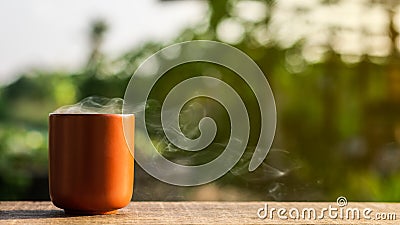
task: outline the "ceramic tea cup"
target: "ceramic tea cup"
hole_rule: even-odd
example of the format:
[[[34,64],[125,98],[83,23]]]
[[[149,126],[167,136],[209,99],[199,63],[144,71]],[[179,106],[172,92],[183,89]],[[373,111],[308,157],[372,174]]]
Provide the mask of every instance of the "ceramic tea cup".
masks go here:
[[[129,204],[133,193],[134,173],[134,167],[133,148],[130,152],[129,146],[133,146],[134,134],[134,115],[112,114],[56,114],[49,115],[49,182],[50,196],[54,205],[65,210],[66,213],[81,214],[109,214]]]

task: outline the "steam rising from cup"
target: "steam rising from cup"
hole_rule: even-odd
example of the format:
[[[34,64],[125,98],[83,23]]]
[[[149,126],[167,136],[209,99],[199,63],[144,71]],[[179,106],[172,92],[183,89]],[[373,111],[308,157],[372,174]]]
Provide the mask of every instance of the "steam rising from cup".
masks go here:
[[[122,114],[123,99],[119,98],[111,98],[96,96],[91,96],[86,98],[75,104],[71,105],[63,106],[54,111],[53,113],[58,114]]]

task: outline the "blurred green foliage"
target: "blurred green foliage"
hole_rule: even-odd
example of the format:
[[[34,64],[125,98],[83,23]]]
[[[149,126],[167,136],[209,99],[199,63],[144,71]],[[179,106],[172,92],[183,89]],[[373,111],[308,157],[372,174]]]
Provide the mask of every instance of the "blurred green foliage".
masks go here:
[[[340,50],[334,38],[348,27],[328,24],[320,31],[328,34],[328,40],[317,48],[318,57],[307,52],[317,46],[310,45],[306,35],[291,43],[283,40],[273,28],[274,18],[280,6],[276,1],[256,1],[222,0],[209,2],[209,12],[207,18],[196,26],[185,29],[170,43],[146,43],[127,52],[116,59],[110,59],[101,52],[102,38],[108,26],[100,20],[93,23],[90,36],[92,52],[85,67],[74,73],[58,71],[30,71],[11,84],[0,88],[0,199],[47,199],[47,126],[48,114],[63,105],[72,104],[88,96],[123,97],[125,88],[131,76],[140,63],[165,45],[182,41],[201,39],[227,41],[252,57],[267,76],[275,96],[278,113],[278,125],[274,146],[264,165],[252,173],[246,172],[247,164],[259,133],[259,115],[254,97],[249,88],[229,70],[215,65],[204,65],[200,63],[182,65],[168,72],[151,94],[153,101],[150,106],[149,121],[157,125],[153,129],[154,141],[159,143],[167,157],[176,160],[182,152],[168,147],[158,129],[160,103],[170,88],[188,76],[205,75],[218,77],[233,86],[245,101],[250,113],[252,126],[249,147],[240,163],[228,174],[218,181],[218,185],[227,185],[252,192],[256,199],[299,200],[335,200],[338,195],[347,196],[350,201],[400,201],[400,87],[400,71],[399,50],[396,46],[398,33],[393,21],[395,16],[393,1],[366,4],[372,7],[381,7],[387,14],[390,21],[382,28],[391,45],[387,54],[378,55],[367,52],[355,54]],[[187,106],[189,115],[193,115],[190,109],[199,110],[207,109],[218,122],[218,135],[215,144],[203,154],[192,157],[190,162],[201,163],[215,157],[229,136],[229,119],[221,106],[207,99],[202,99]],[[338,5],[343,1],[323,1],[308,8],[299,3],[288,9],[290,13],[285,15],[293,20],[309,14],[314,8]],[[246,19],[237,10],[237,5],[260,3],[266,10],[259,20]],[[221,24],[234,21],[243,29],[237,40],[226,38]],[[193,116],[189,122],[191,127],[196,127],[200,117]],[[362,34],[367,41],[369,32]],[[162,192],[154,186],[154,191]],[[193,138],[199,133],[193,132]],[[180,117],[184,121],[188,117]]]

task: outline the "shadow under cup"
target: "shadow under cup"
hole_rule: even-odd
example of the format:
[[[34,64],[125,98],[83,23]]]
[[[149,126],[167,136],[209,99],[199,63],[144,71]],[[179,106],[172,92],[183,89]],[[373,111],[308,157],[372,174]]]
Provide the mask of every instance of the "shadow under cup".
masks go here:
[[[54,205],[63,209],[68,213],[87,214],[103,214],[114,213],[118,209],[128,205],[133,194],[134,171],[134,158],[128,146],[134,146],[134,115],[110,114],[50,114],[49,119],[49,182],[50,196]],[[124,134],[125,128],[126,139]]]

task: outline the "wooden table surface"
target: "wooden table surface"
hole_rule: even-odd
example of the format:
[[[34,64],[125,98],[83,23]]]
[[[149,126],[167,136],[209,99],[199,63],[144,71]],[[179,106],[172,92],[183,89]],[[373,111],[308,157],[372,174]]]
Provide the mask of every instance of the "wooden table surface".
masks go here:
[[[77,216],[65,215],[63,211],[53,206],[51,202],[16,202],[9,201],[5,202],[0,202],[0,224],[375,224],[400,224],[400,203],[359,203],[351,202],[346,206],[342,207],[344,212],[350,208],[356,208],[362,213],[365,208],[371,208],[370,221],[364,218],[356,219],[335,219],[330,218],[326,211],[324,219],[305,219],[301,218],[301,211],[305,208],[314,208],[319,216],[323,208],[335,207],[339,208],[336,202],[323,202],[317,203],[313,202],[206,202],[132,202],[126,207],[118,211],[118,213],[113,215]],[[267,203],[269,212],[272,208],[286,208],[286,217],[291,209],[294,216],[296,211],[291,208],[296,208],[300,213],[300,219],[279,219],[275,211],[272,218],[261,219],[257,216],[257,212],[260,208],[265,207],[265,203]],[[395,220],[373,220],[377,215],[382,216],[394,215],[396,216]]]

